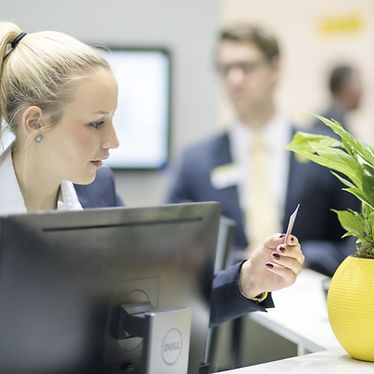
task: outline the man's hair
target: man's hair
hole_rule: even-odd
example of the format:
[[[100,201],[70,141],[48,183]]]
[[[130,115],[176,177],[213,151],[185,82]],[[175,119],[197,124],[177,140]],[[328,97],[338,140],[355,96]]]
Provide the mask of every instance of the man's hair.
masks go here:
[[[339,94],[346,84],[346,83],[350,78],[355,71],[355,70],[352,66],[346,65],[340,65],[335,67],[331,70],[328,83],[331,94],[335,96]]]
[[[280,54],[280,49],[278,41],[274,34],[273,34],[268,30],[261,27],[257,25],[241,24],[237,24],[228,27],[222,30],[219,35],[219,42],[229,41],[234,42],[251,44],[255,45],[263,54],[268,62],[272,62],[274,59],[279,58]]]

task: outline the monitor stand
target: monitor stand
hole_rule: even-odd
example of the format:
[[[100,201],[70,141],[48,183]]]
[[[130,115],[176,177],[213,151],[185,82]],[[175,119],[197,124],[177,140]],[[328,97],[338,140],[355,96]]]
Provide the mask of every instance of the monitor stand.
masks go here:
[[[120,307],[118,328],[116,339],[125,339],[131,337],[139,337],[143,338],[142,362],[141,374],[186,374],[188,371],[188,364],[191,326],[191,312],[189,308],[184,308],[168,310],[154,310],[153,306],[149,303],[124,305]]]

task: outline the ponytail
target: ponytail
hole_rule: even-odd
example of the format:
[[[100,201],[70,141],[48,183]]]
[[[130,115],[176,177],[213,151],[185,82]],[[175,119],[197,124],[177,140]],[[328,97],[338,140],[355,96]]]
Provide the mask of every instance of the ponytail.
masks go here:
[[[3,132],[5,130],[3,122],[5,121],[6,110],[5,103],[3,99],[3,95],[1,95],[3,83],[2,75],[6,59],[12,51],[11,43],[21,32],[18,26],[12,23],[2,22],[0,25],[0,140],[1,142]]]

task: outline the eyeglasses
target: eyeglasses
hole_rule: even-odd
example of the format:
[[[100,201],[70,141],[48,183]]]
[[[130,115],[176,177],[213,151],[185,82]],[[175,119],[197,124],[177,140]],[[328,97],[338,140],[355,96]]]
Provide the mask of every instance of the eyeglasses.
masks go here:
[[[227,77],[232,70],[236,69],[240,70],[243,74],[248,75],[252,73],[256,70],[261,66],[267,63],[265,60],[259,60],[255,61],[249,61],[237,62],[229,64],[221,64],[217,63],[216,67],[219,74],[223,77]]]

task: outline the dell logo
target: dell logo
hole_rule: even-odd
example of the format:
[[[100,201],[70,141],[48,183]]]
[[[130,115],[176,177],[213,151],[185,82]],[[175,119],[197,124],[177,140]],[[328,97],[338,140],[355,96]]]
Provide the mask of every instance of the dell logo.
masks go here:
[[[180,350],[180,346],[179,343],[181,342],[177,341],[173,341],[175,342],[165,343],[164,346],[164,353],[169,352],[167,351]]]
[[[181,355],[183,346],[182,343],[182,335],[179,329],[173,328],[166,333],[162,342],[161,349],[161,353],[163,361],[168,365],[174,365],[177,361]]]

